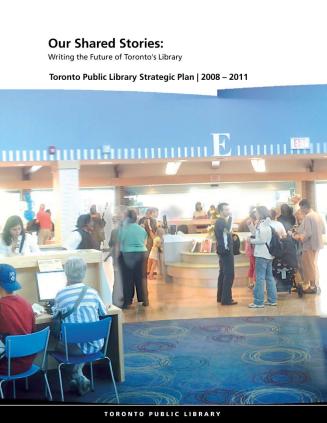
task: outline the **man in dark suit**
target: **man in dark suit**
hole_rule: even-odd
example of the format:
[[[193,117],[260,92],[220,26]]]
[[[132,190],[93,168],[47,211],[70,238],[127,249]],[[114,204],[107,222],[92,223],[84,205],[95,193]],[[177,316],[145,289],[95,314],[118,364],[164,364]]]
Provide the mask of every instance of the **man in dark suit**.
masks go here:
[[[217,242],[217,253],[219,257],[219,275],[218,279],[217,302],[221,302],[222,305],[234,305],[238,303],[232,299],[232,286],[234,279],[234,265],[233,242],[231,230],[232,218],[228,203],[220,203],[218,206],[218,210],[219,216],[215,224],[215,234]]]

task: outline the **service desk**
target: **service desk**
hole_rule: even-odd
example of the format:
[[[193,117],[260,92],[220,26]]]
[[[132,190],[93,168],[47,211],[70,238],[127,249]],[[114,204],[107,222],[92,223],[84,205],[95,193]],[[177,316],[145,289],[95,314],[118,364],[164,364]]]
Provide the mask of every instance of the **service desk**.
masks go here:
[[[215,220],[210,219],[206,219],[202,218],[204,219],[169,219],[168,222],[168,226],[174,226],[177,233],[179,227],[184,226],[188,227],[187,228],[188,233],[191,234],[202,233],[207,232],[207,228],[215,223]]]
[[[0,263],[4,263],[12,265],[17,270],[17,279],[23,288],[18,293],[32,304],[39,302],[37,290],[36,275],[38,271],[38,260],[60,259],[63,264],[72,256],[78,256],[83,258],[87,264],[87,270],[84,282],[98,291],[106,306],[112,304],[112,294],[103,265],[102,256],[102,252],[95,250],[82,250],[70,251],[65,250],[61,251],[48,251],[35,255],[7,257],[0,258]],[[112,305],[109,310],[108,314],[112,316],[112,331],[109,341],[109,349],[113,363],[113,367],[117,380],[124,381],[124,361],[123,346],[122,323],[122,315],[120,309]],[[51,320],[50,315],[42,315],[36,319],[39,327],[47,325]]]

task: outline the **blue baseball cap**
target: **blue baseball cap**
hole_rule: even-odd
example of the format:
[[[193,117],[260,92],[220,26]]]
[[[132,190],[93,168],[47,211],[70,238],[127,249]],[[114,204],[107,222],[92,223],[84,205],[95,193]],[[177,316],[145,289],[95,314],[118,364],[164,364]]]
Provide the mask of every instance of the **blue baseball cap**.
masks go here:
[[[0,264],[0,287],[4,289],[6,291],[11,293],[12,292],[21,289],[21,285],[20,284],[16,279],[16,272],[15,268],[7,264]]]

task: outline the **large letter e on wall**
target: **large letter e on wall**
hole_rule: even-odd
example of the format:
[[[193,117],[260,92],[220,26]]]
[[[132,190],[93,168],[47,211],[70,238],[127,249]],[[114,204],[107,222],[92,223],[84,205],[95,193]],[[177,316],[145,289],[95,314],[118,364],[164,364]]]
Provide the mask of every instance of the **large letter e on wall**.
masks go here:
[[[212,134],[213,138],[213,155],[216,156],[231,156],[230,138],[230,134],[228,133],[214,133]]]

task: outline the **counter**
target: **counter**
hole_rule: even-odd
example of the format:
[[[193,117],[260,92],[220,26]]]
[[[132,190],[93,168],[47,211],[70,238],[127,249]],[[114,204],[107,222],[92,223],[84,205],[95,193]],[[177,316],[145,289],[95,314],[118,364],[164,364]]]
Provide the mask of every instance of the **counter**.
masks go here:
[[[165,281],[191,286],[210,287],[216,287],[219,270],[219,262],[218,257],[215,251],[215,245],[212,243],[210,252],[193,251],[194,241],[200,243],[207,238],[208,234],[186,234],[170,235],[168,234],[164,236],[164,247],[163,251],[164,259],[164,273]],[[240,237],[241,250],[241,254],[235,256],[235,278],[234,285],[245,286],[248,267],[248,258],[244,253],[244,242],[251,233],[235,233]]]

